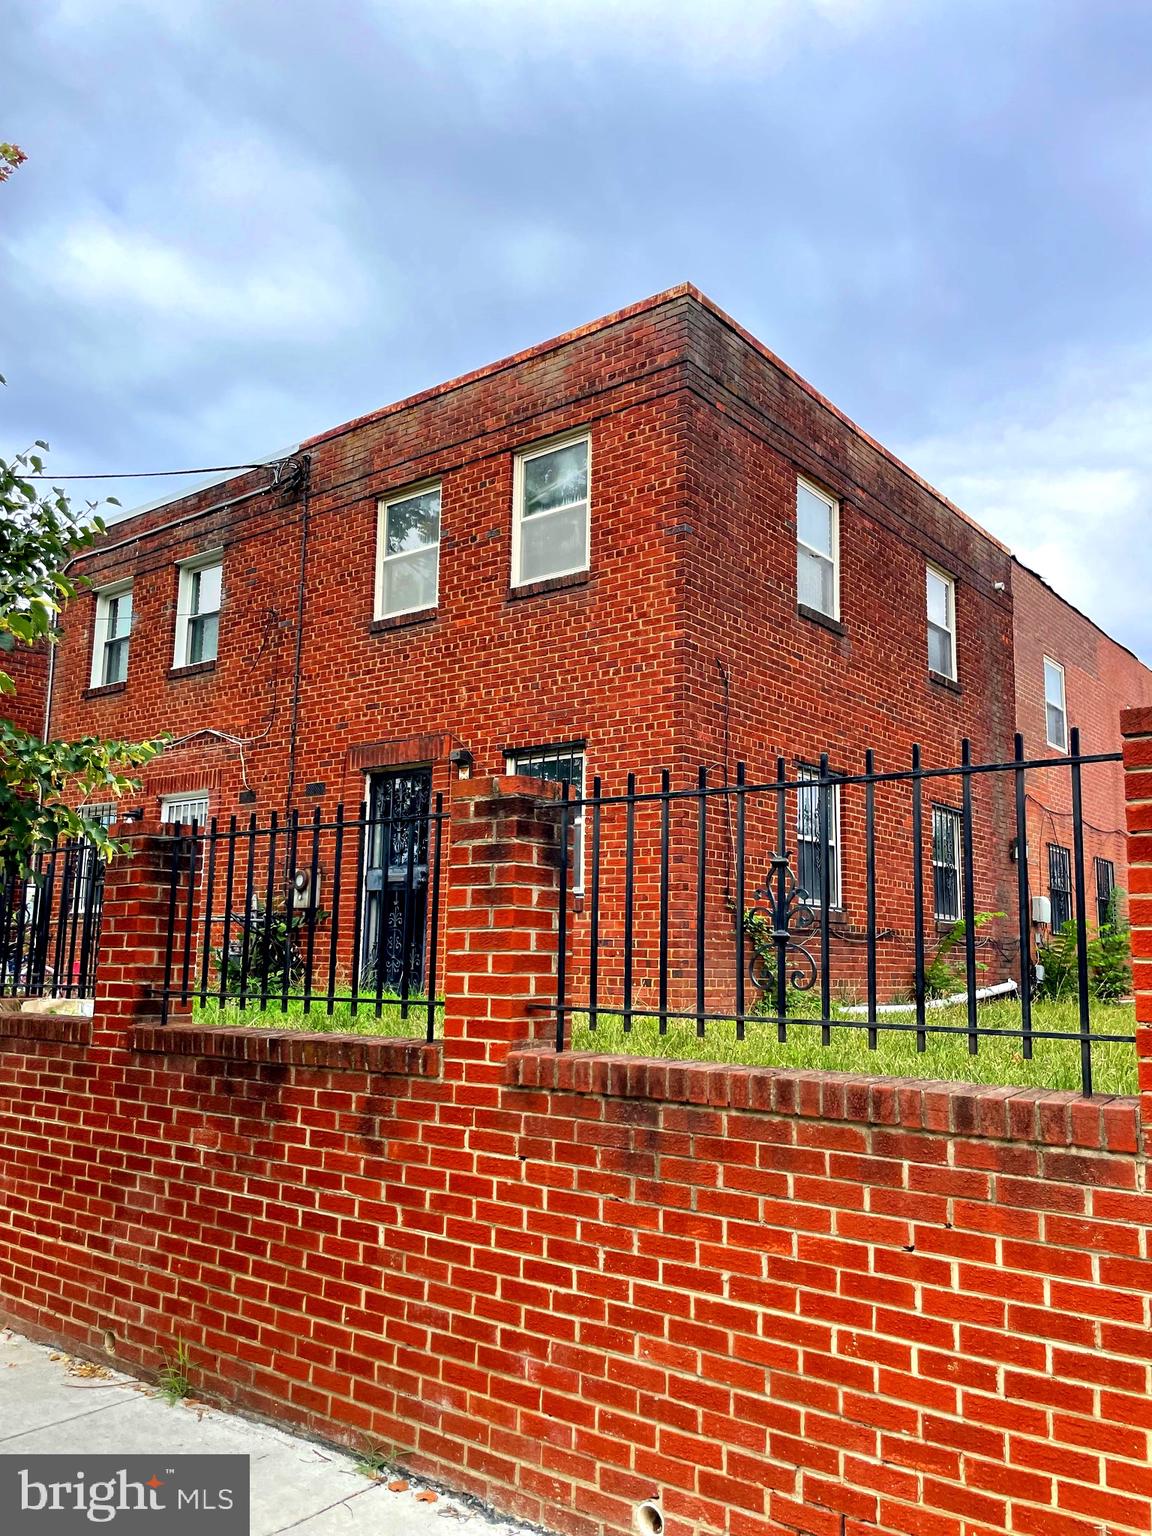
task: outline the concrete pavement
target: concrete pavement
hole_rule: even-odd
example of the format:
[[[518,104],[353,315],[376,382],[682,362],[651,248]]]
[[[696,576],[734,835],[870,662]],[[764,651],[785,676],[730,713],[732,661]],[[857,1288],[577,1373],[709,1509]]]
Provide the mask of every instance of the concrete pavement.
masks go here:
[[[169,1404],[147,1384],[91,1366],[5,1330],[0,1330],[0,1454],[103,1453],[227,1453],[248,1455],[251,1469],[251,1536],[380,1536],[522,1536],[527,1528],[504,1521],[459,1498],[440,1493],[433,1504],[416,1498],[427,1486],[414,1479],[405,1491],[395,1493],[358,1470],[354,1457],[291,1434],[201,1405]]]

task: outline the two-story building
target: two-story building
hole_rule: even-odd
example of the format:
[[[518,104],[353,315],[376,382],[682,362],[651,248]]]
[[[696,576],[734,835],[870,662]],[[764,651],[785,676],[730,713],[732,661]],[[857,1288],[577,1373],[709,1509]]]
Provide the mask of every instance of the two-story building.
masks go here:
[[[144,776],[143,811],[183,821],[344,803],[419,810],[458,773],[528,773],[621,789],[632,772],[640,786],[694,784],[700,764],[721,784],[744,762],[750,779],[773,777],[779,756],[800,779],[825,755],[838,773],[860,773],[870,746],[878,768],[907,768],[915,743],[925,764],[955,766],[966,738],[976,761],[1009,760],[1017,728],[1041,756],[1066,749],[1068,723],[1081,725],[1086,751],[1115,749],[1119,707],[1152,701],[1150,672],[1014,561],[1010,552],[865,433],[700,293],[685,285],[309,439],[285,459],[128,517],[74,564],[93,589],[70,605],[52,667],[48,716],[52,733],[145,737],[167,729],[173,740]],[[997,778],[978,785],[974,834],[980,908],[1010,914],[1016,894],[1011,787]],[[881,974],[892,989],[908,976],[908,811],[891,800],[881,809],[877,842],[886,937]],[[863,918],[863,810],[848,788],[831,809],[827,854],[839,935],[849,948]],[[944,780],[928,814],[936,925],[956,918],[959,784]],[[1122,886],[1120,786],[1099,776],[1087,788],[1093,851]],[[821,862],[810,798],[798,791],[788,810],[802,877]],[[1036,793],[1036,843],[1062,848],[1063,784]],[[1050,884],[1046,851],[1032,846],[1033,880]],[[620,939],[612,920],[600,934],[607,954]],[[574,944],[582,944],[578,868]],[[657,834],[651,825],[637,833],[642,854]]]

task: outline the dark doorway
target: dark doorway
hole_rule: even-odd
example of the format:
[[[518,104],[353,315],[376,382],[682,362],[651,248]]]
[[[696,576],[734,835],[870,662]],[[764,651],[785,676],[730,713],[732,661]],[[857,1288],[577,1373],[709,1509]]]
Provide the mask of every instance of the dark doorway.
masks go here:
[[[369,783],[362,969],[363,980],[377,990],[407,995],[423,990],[428,884],[428,821],[431,793],[431,768],[404,768],[372,775]]]

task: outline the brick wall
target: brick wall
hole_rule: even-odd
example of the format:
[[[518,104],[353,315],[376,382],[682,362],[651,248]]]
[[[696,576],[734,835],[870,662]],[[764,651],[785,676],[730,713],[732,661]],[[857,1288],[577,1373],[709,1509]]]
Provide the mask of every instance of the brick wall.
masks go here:
[[[1,1019],[0,1306],[6,1321],[91,1355],[152,1371],[177,1337],[190,1344],[195,1390],[331,1438],[394,1448],[411,1465],[572,1536],[627,1530],[634,1501],[660,1493],[672,1536],[715,1531],[740,1536],[1101,1536],[1144,1536],[1150,1521],[1149,1203],[1136,1100],[554,1054],[537,1038],[546,1027],[556,905],[555,812],[531,784],[471,783],[453,804],[446,1036],[442,1045],[157,1026],[148,1009],[164,901],[155,831],[143,834],[140,864],[112,866],[106,900],[113,947],[94,1021]],[[1130,746],[1133,834],[1143,835],[1144,744]]]
[[[1084,753],[1120,752],[1119,714],[1124,707],[1152,704],[1152,672],[1135,656],[1110,638],[1026,567],[1013,562],[1013,617],[1016,659],[1016,714],[1029,757],[1057,755],[1047,743],[1044,662],[1046,656],[1064,667],[1068,724],[1079,729]],[[1120,765],[1104,765],[1085,771],[1083,804],[1089,922],[1096,921],[1094,859],[1111,861],[1122,893],[1129,889],[1125,850],[1124,783]],[[1034,891],[1046,895],[1049,889],[1048,846],[1072,847],[1071,789],[1067,770],[1043,769],[1029,775],[1028,825]]]
[[[0,671],[6,672],[15,684],[16,694],[0,696],[0,715],[24,730],[39,737],[43,732],[49,652],[44,644],[31,647],[17,644],[11,651],[0,649]]]

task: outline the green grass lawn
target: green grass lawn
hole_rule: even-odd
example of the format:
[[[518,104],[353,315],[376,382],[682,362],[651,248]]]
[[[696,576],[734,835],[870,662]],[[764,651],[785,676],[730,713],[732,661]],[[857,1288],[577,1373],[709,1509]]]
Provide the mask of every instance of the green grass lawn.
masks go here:
[[[834,1005],[830,1045],[822,1045],[820,1025],[802,1017],[789,1021],[787,1042],[778,1042],[775,1023],[749,1020],[742,1042],[731,1020],[708,1020],[702,1040],[692,1019],[671,1018],[663,1036],[655,1019],[636,1019],[627,1031],[620,1015],[601,1013],[592,1031],[585,1013],[571,1015],[569,1039],[573,1050],[715,1062],[1080,1090],[1080,1040],[1035,1039],[1032,1059],[1025,1059],[1021,1040],[1005,1033],[980,1034],[978,1054],[970,1056],[966,1035],[934,1032],[932,1026],[964,1030],[968,1020],[963,1006],[929,1010],[927,1050],[918,1053],[913,1029],[880,1029],[876,1050],[868,1049],[867,1029]],[[192,1008],[195,1023],[224,1028],[249,1027],[424,1039],[427,1017],[425,1001],[411,999],[406,1019],[397,1000],[385,997],[379,1017],[372,998],[359,1004],[354,1014],[349,1003],[337,1003],[330,1015],[322,1001],[306,1011],[300,1001],[289,1002],[288,1007],[208,1003]],[[1134,1094],[1137,1090],[1134,1046],[1126,1042],[1101,1040],[1092,1046],[1094,1090],[1106,1094]],[[1033,1030],[1074,1034],[1079,1028],[1077,1007],[1073,1002],[1038,1002],[1033,1005]],[[1108,1005],[1092,1003],[1092,1030],[1107,1035],[1134,1033],[1134,1009],[1130,1004]],[[1021,1010],[1015,1001],[982,1003],[979,1013],[980,1029],[1003,1031],[1021,1028]],[[882,1016],[882,1023],[914,1024],[913,1013]],[[442,1035],[443,1006],[436,1006],[436,1036]]]
[[[932,1032],[931,1026],[967,1029],[967,1012],[963,1006],[929,1010],[927,1049],[918,1053],[914,1030],[879,1030],[877,1049],[869,1050],[867,1031],[855,1018],[832,1029],[830,1045],[822,1045],[820,1024],[803,1019],[789,1020],[787,1043],[778,1042],[775,1023],[750,1021],[741,1042],[731,1021],[708,1021],[704,1039],[697,1038],[695,1020],[670,1018],[667,1033],[660,1035],[657,1019],[638,1019],[627,1032],[619,1015],[599,1014],[595,1030],[589,1028],[586,1014],[572,1016],[571,1043],[574,1050],[869,1074],[1080,1090],[1080,1040],[1035,1039],[1032,1059],[1025,1059],[1021,1040],[1005,1034],[980,1034],[978,1054],[970,1056],[966,1036]],[[1135,1049],[1131,1042],[1099,1041],[1092,1046],[1094,1092],[1125,1095],[1137,1092]],[[1073,1002],[1036,1002],[1032,1011],[1033,1030],[1071,1034],[1079,1030],[1078,1009]],[[1133,1034],[1135,1025],[1133,1006],[1092,1003],[1092,1030],[1104,1034]],[[1001,1031],[1021,1028],[1021,1009],[1016,1001],[982,1003],[977,1020],[981,1029]],[[883,1022],[915,1025],[913,1012],[880,1016]],[[833,1017],[846,1022],[846,1016],[834,1004]]]
[[[316,1002],[306,1011],[301,1001],[290,1001],[284,1010],[279,1001],[270,1001],[264,1010],[256,1003],[245,1006],[230,1001],[222,1007],[211,998],[205,1005],[193,1004],[193,1020],[196,1024],[223,1028],[260,1027],[270,1029],[425,1039],[427,1026],[427,1003],[425,999],[410,998],[406,1018],[398,1000],[385,996],[380,1015],[376,1016],[374,996],[359,1002],[354,1013],[350,1002],[336,1002],[330,1015],[323,1000]],[[435,1034],[442,1034],[443,1004],[437,1004],[435,1011]]]

